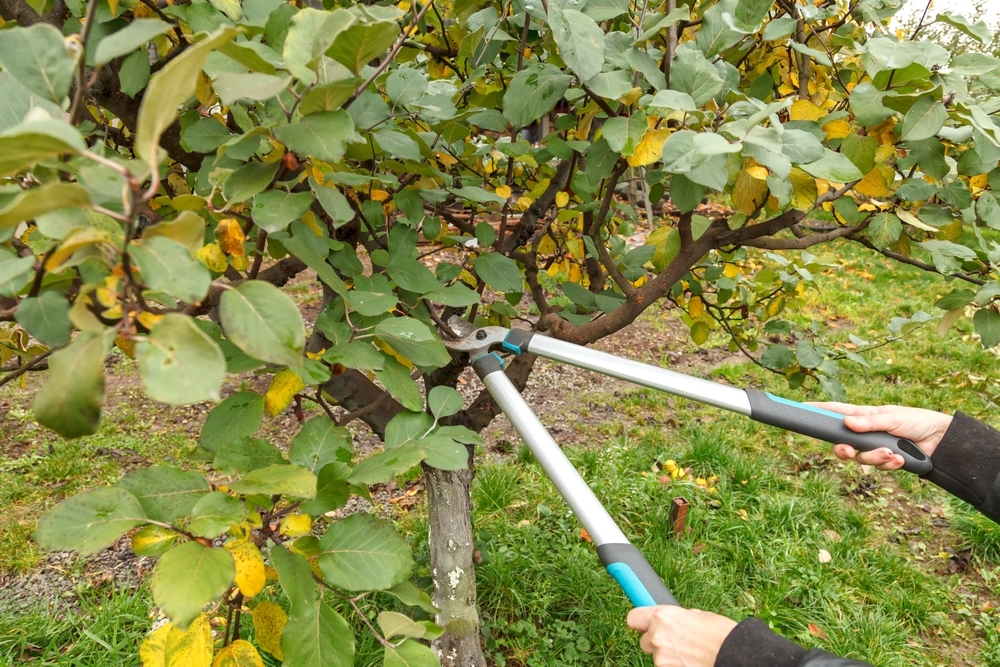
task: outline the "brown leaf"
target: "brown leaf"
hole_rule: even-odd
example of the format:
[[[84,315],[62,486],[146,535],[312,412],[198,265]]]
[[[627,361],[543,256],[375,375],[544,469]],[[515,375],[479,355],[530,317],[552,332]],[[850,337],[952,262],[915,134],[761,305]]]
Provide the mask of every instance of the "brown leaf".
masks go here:
[[[808,626],[808,630],[810,634],[824,640],[829,640],[829,638],[826,634],[823,629],[816,624],[810,623]]]
[[[706,545],[702,543],[701,543],[694,545],[692,550],[693,554],[697,555],[701,553],[704,549]]]
[[[589,543],[592,543],[593,541],[586,529],[581,528],[580,535],[580,537],[584,540]]]
[[[824,530],[823,533],[826,538],[831,541],[836,542],[840,542],[841,538],[840,534],[835,531],[831,530]]]

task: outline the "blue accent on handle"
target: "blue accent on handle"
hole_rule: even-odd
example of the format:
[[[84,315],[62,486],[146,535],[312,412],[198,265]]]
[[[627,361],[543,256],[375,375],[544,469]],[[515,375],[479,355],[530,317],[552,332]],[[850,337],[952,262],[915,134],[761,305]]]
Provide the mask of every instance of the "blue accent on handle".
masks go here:
[[[498,362],[500,366],[500,370],[506,369],[506,364],[502,357],[498,353],[494,352],[489,353],[481,356],[471,360],[472,363],[474,364],[485,358],[490,357],[494,357],[496,362]]]
[[[520,347],[511,344],[505,339],[502,343],[502,347],[506,350],[512,353],[519,355],[522,353]]]
[[[617,562],[608,564],[606,568],[608,572],[618,583],[634,606],[639,607],[643,607],[656,606],[656,602],[652,596],[641,582],[630,566],[624,563]]]
[[[797,408],[843,420],[845,415],[820,408],[788,399],[769,393],[766,394],[771,400]]]

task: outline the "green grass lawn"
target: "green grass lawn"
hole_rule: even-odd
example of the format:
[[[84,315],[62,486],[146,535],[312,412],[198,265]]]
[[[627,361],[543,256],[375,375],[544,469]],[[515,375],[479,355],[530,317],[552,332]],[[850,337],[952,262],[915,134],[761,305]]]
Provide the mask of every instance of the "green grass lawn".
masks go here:
[[[999,531],[995,525],[908,474],[864,473],[859,467],[835,460],[827,445],[641,388],[579,401],[612,408],[616,419],[580,429],[586,445],[566,452],[683,604],[737,617],[758,616],[788,638],[889,667],[900,665],[1000,664]],[[477,571],[487,647],[497,664],[515,666],[651,665],[638,649],[637,635],[623,624],[629,603],[600,565],[593,546],[580,536],[580,526],[524,448],[501,463],[481,465],[473,490],[484,562]],[[998,357],[981,350],[966,320],[942,338],[931,323],[869,356],[870,369],[846,366],[841,378],[852,402],[900,403],[948,411],[959,409],[996,424]],[[55,616],[41,607],[0,617],[0,664],[138,665],[133,651],[150,626],[148,593],[105,588],[83,591],[79,611]],[[822,275],[801,319],[824,322],[834,340],[883,334],[890,318],[933,309],[934,299],[952,289],[947,283],[845,244],[845,264]],[[1,535],[5,571],[31,566],[39,556],[25,541],[32,520],[53,497],[116,478],[119,463],[101,463],[92,456],[97,447],[140,449],[144,455],[168,454],[183,445],[183,438],[129,440],[111,422],[96,438],[56,445],[53,455],[35,446],[27,473],[17,461],[0,460],[0,497],[20,515]],[[746,362],[713,370],[714,377],[742,386],[752,385],[802,401],[821,398],[814,386],[790,392],[783,379]],[[663,485],[659,465],[671,459],[700,477],[718,476],[715,494],[683,479]],[[668,505],[675,495],[691,501],[687,533],[673,538],[668,525]],[[399,525],[411,537],[426,570],[425,522],[419,505]],[[358,665],[381,665],[380,652],[359,628]]]

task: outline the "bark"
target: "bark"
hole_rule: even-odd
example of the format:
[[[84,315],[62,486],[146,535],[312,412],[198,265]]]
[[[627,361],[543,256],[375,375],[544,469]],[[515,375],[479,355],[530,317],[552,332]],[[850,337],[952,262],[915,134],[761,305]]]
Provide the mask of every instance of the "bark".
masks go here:
[[[471,521],[471,486],[474,473],[470,446],[470,466],[467,470],[447,471],[425,466],[429,513],[429,532],[428,537],[434,586],[433,602],[440,611],[435,620],[446,632],[431,645],[444,667],[485,667],[486,663],[480,644],[479,619],[476,607],[476,585],[474,557],[474,540]]]

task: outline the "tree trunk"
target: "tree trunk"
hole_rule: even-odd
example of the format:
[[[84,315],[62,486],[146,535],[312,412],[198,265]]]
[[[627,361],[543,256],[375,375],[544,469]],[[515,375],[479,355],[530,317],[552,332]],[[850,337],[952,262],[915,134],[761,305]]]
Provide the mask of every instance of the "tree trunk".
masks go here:
[[[429,514],[429,540],[431,571],[435,586],[433,602],[440,611],[435,622],[445,630],[444,634],[432,644],[444,667],[485,667],[486,663],[480,644],[479,620],[476,608],[476,585],[474,565],[474,542],[471,520],[471,485],[474,475],[472,447],[470,447],[470,466],[467,470],[445,471],[425,466]]]

